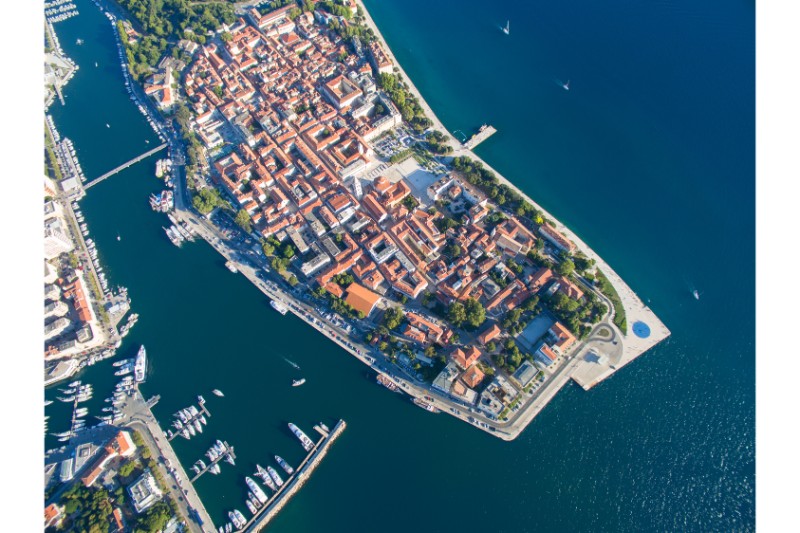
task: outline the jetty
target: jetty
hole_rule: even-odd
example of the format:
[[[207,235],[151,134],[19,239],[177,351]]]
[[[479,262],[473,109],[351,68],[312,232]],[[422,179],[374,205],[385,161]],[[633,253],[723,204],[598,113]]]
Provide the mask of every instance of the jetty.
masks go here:
[[[341,434],[347,426],[344,420],[339,420],[333,430],[329,433],[317,425],[313,426],[315,430],[322,435],[321,439],[316,443],[308,455],[287,480],[268,500],[246,524],[241,530],[250,533],[261,531],[303,485],[310,477],[315,468],[319,465],[333,443]]]
[[[194,483],[199,477],[211,469],[212,466],[216,464],[220,461],[230,456],[231,459],[235,461],[236,457],[233,446],[230,446],[227,441],[223,441],[223,445],[225,446],[225,452],[220,454],[203,469],[201,470],[190,479],[190,482]]]
[[[472,149],[498,131],[491,125],[483,124],[477,133],[473,135],[470,139],[463,143],[464,148],[468,150],[472,150]]]
[[[167,143],[162,143],[162,144],[128,161],[95,179],[85,185],[84,189],[88,190],[88,189],[110,177],[123,170],[156,153],[167,147]]]
[[[187,418],[187,420],[183,421],[184,426],[189,426],[187,425],[192,424],[197,420],[199,421],[201,416],[205,415],[210,418],[211,414],[205,406],[205,401],[198,401],[197,405],[199,409],[197,414]],[[181,435],[181,431],[172,431],[170,430],[167,434],[167,440],[171,441],[178,436]]]

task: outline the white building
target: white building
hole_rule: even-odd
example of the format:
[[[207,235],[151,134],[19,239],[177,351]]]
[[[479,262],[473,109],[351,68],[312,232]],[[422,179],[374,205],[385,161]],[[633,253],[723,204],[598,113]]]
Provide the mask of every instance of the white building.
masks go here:
[[[68,235],[64,230],[63,226],[58,218],[53,218],[45,222],[44,241],[44,251],[45,259],[52,259],[59,256],[63,253],[68,252],[74,249],[74,245]]]
[[[146,470],[128,489],[136,511],[140,513],[162,498],[162,493],[155,479],[150,471]]]

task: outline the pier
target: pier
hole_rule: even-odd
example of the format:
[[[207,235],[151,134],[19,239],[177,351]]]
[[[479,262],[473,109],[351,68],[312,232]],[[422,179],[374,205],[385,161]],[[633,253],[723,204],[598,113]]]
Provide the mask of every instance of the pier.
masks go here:
[[[470,139],[463,143],[464,149],[471,150],[492,135],[498,131],[494,127],[490,125],[485,124],[479,129],[478,133],[474,134]]]
[[[190,417],[185,421],[181,420],[183,427],[185,427],[199,420],[201,415],[207,415],[210,419],[211,414],[205,406],[205,401],[199,401],[198,404],[199,409],[198,414]],[[178,436],[182,434],[180,430],[172,431],[170,430],[167,434],[167,440],[171,441]]]
[[[162,143],[162,144],[144,153],[137,157],[130,160],[95,179],[88,183],[84,187],[86,190],[119,172],[158,152],[167,147],[167,143]]]
[[[347,426],[344,420],[340,420],[329,434],[317,426],[313,426],[322,436],[307,457],[287,480],[257,513],[247,521],[246,526],[240,530],[249,533],[261,531],[310,477],[314,470],[325,456],[330,447]]]
[[[200,476],[209,471],[212,466],[216,464],[220,461],[225,459],[228,457],[235,461],[236,457],[233,446],[228,445],[227,441],[223,441],[226,451],[220,454],[203,469],[194,475],[190,480],[193,484]]]

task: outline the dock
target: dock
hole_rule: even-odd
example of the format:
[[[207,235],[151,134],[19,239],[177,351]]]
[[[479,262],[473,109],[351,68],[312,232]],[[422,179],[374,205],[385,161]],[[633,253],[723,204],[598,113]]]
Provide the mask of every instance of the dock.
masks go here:
[[[468,150],[472,150],[472,149],[498,131],[494,127],[490,125],[485,124],[479,129],[478,133],[474,134],[470,139],[463,143],[464,148]]]
[[[205,401],[199,401],[197,405],[199,409],[198,410],[198,414],[188,418],[187,418],[186,422],[182,421],[184,427],[194,423],[195,421],[200,419],[200,416],[205,415],[210,418],[211,414],[205,406]],[[179,430],[173,431],[171,429],[167,435],[167,440],[171,441],[182,433]]]
[[[230,456],[231,460],[235,461],[236,457],[233,446],[230,446],[227,441],[223,441],[226,451],[218,456],[212,461],[203,469],[201,470],[190,479],[190,482],[194,483],[200,476],[209,471],[212,466],[216,464],[220,461],[225,459]]]
[[[346,428],[346,424],[344,420],[339,421],[329,434],[317,425],[313,428],[323,436],[315,445],[309,454],[282,486],[268,500],[246,524],[240,531],[251,533],[261,531],[303,485],[310,477],[312,473],[326,455],[330,447]]]

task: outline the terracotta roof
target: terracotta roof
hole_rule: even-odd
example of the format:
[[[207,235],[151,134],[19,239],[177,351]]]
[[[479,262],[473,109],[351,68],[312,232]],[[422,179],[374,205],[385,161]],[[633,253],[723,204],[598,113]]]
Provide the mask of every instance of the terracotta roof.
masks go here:
[[[347,290],[345,301],[355,309],[362,312],[364,316],[368,316],[380,299],[380,295],[373,292],[357,283],[352,283]]]
[[[483,379],[485,375],[481,369],[477,366],[472,366],[463,374],[462,379],[466,385],[473,388],[479,384]]]

